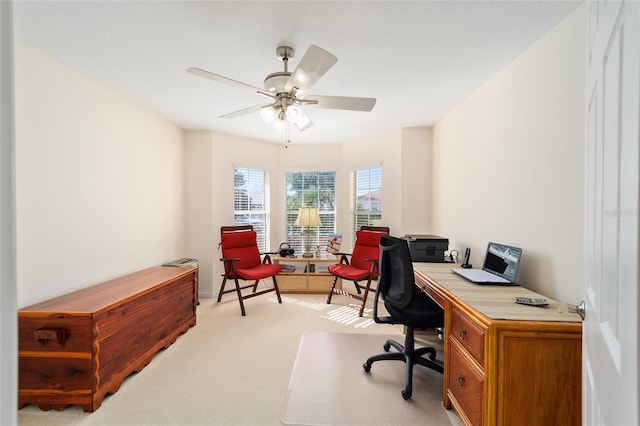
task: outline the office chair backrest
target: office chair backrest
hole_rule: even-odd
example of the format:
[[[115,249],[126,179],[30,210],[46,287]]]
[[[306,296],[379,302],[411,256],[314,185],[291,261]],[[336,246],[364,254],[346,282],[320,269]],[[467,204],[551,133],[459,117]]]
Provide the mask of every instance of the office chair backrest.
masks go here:
[[[371,262],[364,260],[367,259],[378,259],[380,247],[379,248],[380,238],[382,233],[378,232],[364,231],[360,230],[356,232],[356,241],[351,258],[351,265],[357,268],[368,270],[371,266]]]
[[[405,308],[411,304],[416,290],[415,285],[415,281],[412,262],[409,249],[408,241],[391,236],[383,235],[380,240],[380,249],[379,272],[378,290],[386,303],[401,309]]]
[[[222,253],[224,258],[239,258],[240,260],[235,262],[236,269],[240,269],[248,268],[261,264],[260,254],[257,242],[257,233],[251,229],[247,230],[232,230],[232,227],[225,227],[225,229],[221,229],[221,243]]]

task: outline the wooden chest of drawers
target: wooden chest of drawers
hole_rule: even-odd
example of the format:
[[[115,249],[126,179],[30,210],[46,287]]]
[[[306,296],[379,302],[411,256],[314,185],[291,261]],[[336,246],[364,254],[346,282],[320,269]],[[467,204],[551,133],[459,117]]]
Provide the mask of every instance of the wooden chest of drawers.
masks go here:
[[[87,412],[98,410],[106,393],[115,393],[128,375],[143,369],[160,349],[168,347],[183,333],[196,324],[197,284],[197,267],[152,267],[126,276],[89,287],[18,310],[19,341],[18,404],[20,408],[31,402],[44,410],[63,410],[67,405],[78,404]]]

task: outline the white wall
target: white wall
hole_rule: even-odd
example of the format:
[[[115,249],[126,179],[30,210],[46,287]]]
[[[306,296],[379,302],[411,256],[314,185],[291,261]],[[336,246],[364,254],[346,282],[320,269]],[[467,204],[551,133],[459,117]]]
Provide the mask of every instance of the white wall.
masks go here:
[[[431,180],[432,168],[432,128],[406,128],[402,129],[401,173],[402,179],[400,206],[402,235],[411,234],[432,234],[431,213],[431,202],[432,184]]]
[[[433,224],[436,232],[451,239],[450,248],[472,247],[472,264],[479,267],[488,241],[496,241],[523,247],[524,255],[517,280],[524,285],[550,297],[576,305],[580,300],[583,275],[582,267],[584,110],[585,26],[584,6],[580,8],[541,39],[437,124],[434,129]]]
[[[214,169],[213,165],[211,131],[187,131],[185,135],[185,193],[186,197],[185,201],[187,221],[186,228],[187,235],[186,240],[186,257],[198,259],[199,273],[198,291],[200,295],[211,297],[212,293],[211,284],[213,280],[212,262],[214,249],[211,236],[216,234],[213,229],[213,216],[212,211],[214,207],[213,196],[213,183],[212,174]]]
[[[185,246],[185,186],[182,130],[29,47],[17,43],[15,71],[16,117],[16,183],[18,308],[29,304],[184,256]]]

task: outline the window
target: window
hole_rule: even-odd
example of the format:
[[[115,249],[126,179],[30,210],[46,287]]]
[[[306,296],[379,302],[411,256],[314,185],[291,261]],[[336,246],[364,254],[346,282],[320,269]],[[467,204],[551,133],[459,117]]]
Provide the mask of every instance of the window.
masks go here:
[[[322,251],[326,247],[326,243],[330,234],[335,232],[335,220],[336,216],[335,203],[335,172],[286,172],[286,228],[287,242],[298,253],[303,253],[305,244],[302,234],[302,227],[294,225],[299,207],[318,207],[322,226],[317,228],[311,238],[311,245],[313,253],[318,245]]]
[[[262,253],[268,251],[268,244],[270,240],[269,231],[269,175],[267,171],[261,170],[235,167],[234,170],[234,225],[253,225],[254,229],[257,233],[257,240],[259,249]]]
[[[357,170],[354,172],[353,187],[354,200],[353,211],[353,224],[354,242],[355,240],[355,231],[359,229],[362,225],[380,226],[382,215],[382,181],[381,177],[382,167],[375,167],[366,169]]]

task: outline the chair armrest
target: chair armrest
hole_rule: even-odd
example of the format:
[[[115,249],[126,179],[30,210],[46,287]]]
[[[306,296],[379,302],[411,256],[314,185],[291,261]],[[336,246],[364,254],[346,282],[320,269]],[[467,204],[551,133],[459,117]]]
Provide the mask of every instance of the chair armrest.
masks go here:
[[[220,258],[220,259],[223,263],[225,272],[225,276],[236,276],[236,270],[235,263],[236,261],[240,261],[240,258]]]
[[[378,273],[378,265],[379,259],[375,258],[365,258],[364,260],[367,262],[371,262],[370,271],[370,275],[375,279],[377,279]]]
[[[331,253],[334,255],[339,256],[350,256],[353,254],[349,253],[340,252]]]

